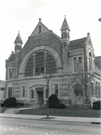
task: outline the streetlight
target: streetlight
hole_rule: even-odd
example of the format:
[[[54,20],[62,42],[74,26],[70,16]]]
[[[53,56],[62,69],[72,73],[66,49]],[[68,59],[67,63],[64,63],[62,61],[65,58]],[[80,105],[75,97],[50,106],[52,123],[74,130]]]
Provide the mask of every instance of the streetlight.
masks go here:
[[[101,22],[101,18],[97,19]]]

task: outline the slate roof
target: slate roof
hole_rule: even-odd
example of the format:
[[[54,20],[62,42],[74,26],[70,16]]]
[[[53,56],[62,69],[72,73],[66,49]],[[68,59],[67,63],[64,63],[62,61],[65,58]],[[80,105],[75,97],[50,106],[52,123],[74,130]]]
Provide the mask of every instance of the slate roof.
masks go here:
[[[86,37],[85,37],[83,38],[82,38],[70,41],[69,50],[72,50],[84,48],[84,44],[86,40]]]
[[[7,62],[13,62],[15,59],[15,54],[13,52],[8,59]]]
[[[100,70],[101,68],[101,56],[97,56],[96,58],[95,56],[95,64]]]
[[[18,43],[23,44],[19,31],[18,34],[14,42],[15,44]]]
[[[66,29],[70,31],[70,29],[66,19],[66,17],[65,17],[62,25],[61,30],[66,30]]]

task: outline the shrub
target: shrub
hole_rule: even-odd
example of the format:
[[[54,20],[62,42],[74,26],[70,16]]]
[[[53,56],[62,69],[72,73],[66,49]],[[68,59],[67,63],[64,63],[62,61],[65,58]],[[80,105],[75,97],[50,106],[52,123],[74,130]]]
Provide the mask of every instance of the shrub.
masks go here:
[[[1,107],[5,106],[4,105],[4,103],[1,103]]]
[[[52,94],[49,98],[49,108],[55,108],[56,105],[59,104],[59,100],[55,94]]]
[[[49,98],[49,108],[59,108],[63,109],[67,107],[63,104],[60,104],[59,100],[55,94],[52,94]]]
[[[55,108],[65,109],[66,108],[65,104],[58,104],[58,106],[57,104]]]
[[[93,109],[97,109],[100,110],[101,108],[101,101],[95,101],[93,104]]]
[[[24,106],[24,103],[17,102],[16,105],[16,107],[20,107]]]
[[[5,107],[15,107],[17,102],[16,98],[14,97],[9,97],[11,98],[7,98],[4,102],[5,103],[3,103]]]

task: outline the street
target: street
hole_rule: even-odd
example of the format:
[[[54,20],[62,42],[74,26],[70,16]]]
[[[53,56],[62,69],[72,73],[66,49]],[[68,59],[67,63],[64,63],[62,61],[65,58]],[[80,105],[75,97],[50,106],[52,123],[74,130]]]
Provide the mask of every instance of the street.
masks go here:
[[[87,123],[77,122],[62,121],[50,120],[43,120],[45,119],[37,120],[29,120],[23,119],[7,118],[0,118],[0,135],[53,135],[51,134],[58,135],[79,135],[77,134],[84,135],[100,135],[101,133],[101,125]]]

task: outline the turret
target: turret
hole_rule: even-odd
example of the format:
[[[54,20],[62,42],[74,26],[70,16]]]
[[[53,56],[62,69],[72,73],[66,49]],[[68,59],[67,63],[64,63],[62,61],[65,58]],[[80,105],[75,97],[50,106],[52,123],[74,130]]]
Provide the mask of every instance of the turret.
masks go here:
[[[61,28],[61,35],[63,46],[64,47],[68,48],[68,47],[70,44],[70,29],[66,19],[66,14]]]
[[[18,32],[18,34],[14,42],[15,44],[15,78],[18,78],[19,68],[19,66],[21,62],[21,55],[20,57],[21,53],[20,54],[21,51],[23,42],[22,41],[20,34],[20,32]]]
[[[18,34],[14,42],[15,46],[15,53],[21,51],[23,42],[22,41],[20,34],[20,32],[18,32]]]
[[[68,48],[70,44],[70,29],[66,19],[66,15],[65,17],[61,28],[61,37],[62,41],[63,53],[63,69],[64,73],[67,73],[68,71],[68,59],[67,56],[68,58],[67,54]]]

